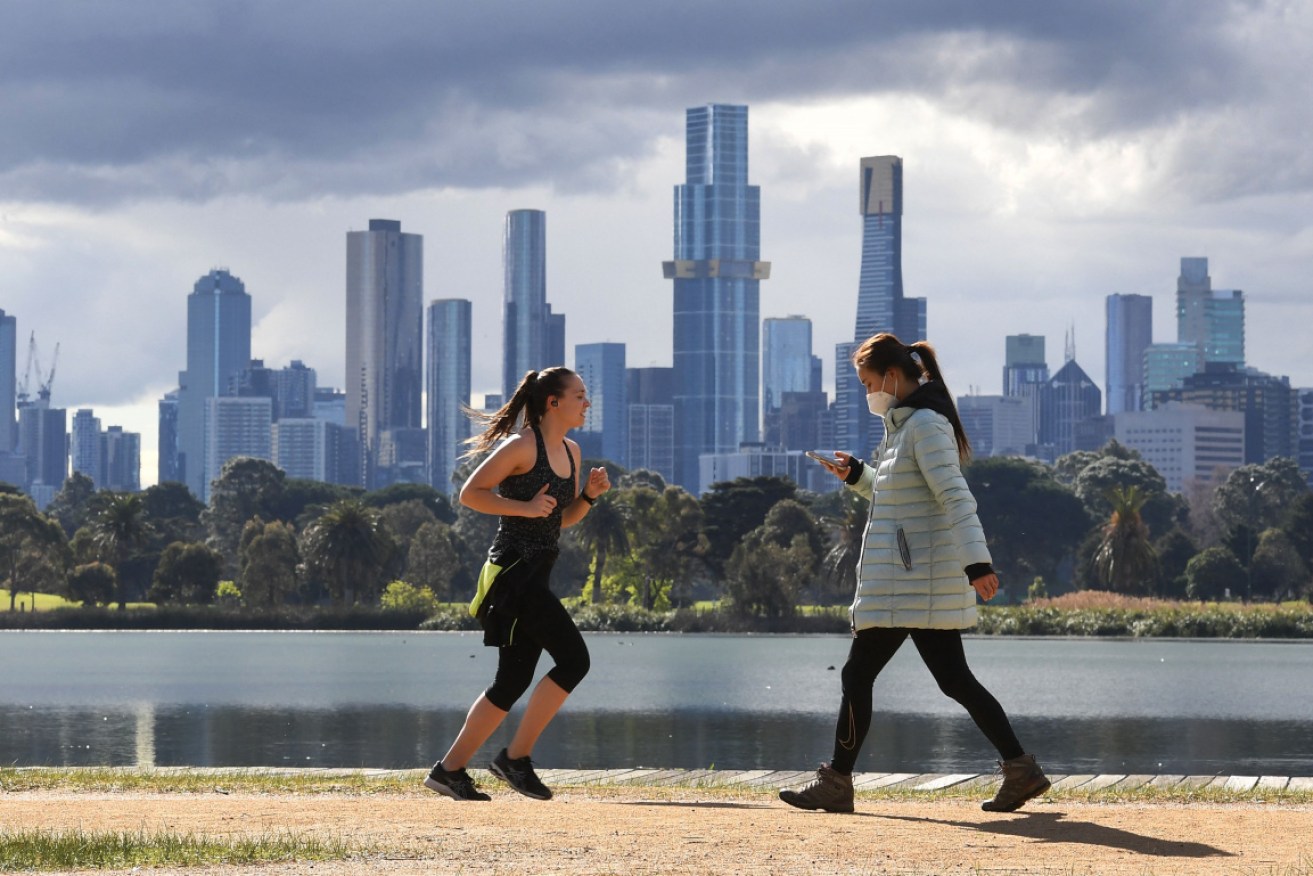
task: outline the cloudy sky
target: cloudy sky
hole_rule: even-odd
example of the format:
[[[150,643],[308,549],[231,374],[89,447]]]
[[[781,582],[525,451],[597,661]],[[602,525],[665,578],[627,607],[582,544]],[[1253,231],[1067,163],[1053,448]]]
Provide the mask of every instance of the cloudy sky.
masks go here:
[[[495,391],[500,381],[501,231],[506,210],[530,207],[548,211],[548,300],[568,318],[568,344],[625,341],[630,365],[671,364],[670,288],[659,267],[672,251],[672,186],[682,179],[684,108],[717,101],[750,104],[750,181],[762,187],[763,254],[774,270],[762,287],[762,316],[808,315],[832,386],[834,343],[852,338],[859,266],[858,161],[863,155],[900,154],[905,168],[904,271],[907,294],[929,298],[929,328],[955,392],[999,393],[1005,334],[1045,334],[1055,370],[1071,333],[1078,363],[1103,383],[1104,297],[1114,291],[1155,296],[1155,341],[1175,341],[1174,290],[1181,256],[1208,256],[1214,287],[1246,291],[1248,364],[1313,387],[1313,161],[1309,58],[1313,56],[1313,4],[1296,0],[1119,0],[1076,2],[687,0],[516,2],[257,0],[9,0],[0,6],[0,307],[18,318],[21,372],[32,329],[46,361],[61,344],[53,402],[143,432],[143,482],[155,480],[155,399],[173,387],[185,357],[185,299],[199,275],[223,266],[244,280],[254,306],[253,352],[275,368],[299,358],[319,371],[321,385],[343,382],[345,232],[392,217],[425,239],[425,298],[462,297],[474,301],[475,392]]]

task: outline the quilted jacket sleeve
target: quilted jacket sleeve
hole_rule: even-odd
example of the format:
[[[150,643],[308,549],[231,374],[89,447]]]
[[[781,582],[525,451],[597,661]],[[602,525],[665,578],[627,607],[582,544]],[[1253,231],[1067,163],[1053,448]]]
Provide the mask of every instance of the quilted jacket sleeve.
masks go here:
[[[916,461],[928,487],[947,517],[962,566],[992,562],[983,531],[976,512],[977,504],[962,474],[957,446],[951,424],[944,417],[929,411],[919,411],[908,422],[907,427],[913,430],[912,437]]]

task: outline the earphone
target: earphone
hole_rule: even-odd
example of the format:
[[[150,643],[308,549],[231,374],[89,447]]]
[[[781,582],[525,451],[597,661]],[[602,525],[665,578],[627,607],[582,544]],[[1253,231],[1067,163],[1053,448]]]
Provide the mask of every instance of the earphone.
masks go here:
[[[558,401],[553,399],[550,403],[552,407],[558,406]]]

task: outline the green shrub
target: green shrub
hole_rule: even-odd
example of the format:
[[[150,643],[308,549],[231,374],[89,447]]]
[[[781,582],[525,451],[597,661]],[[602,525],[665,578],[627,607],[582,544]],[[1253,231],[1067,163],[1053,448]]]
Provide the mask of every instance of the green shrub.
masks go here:
[[[436,612],[439,604],[433,591],[429,586],[417,587],[407,582],[398,580],[387,585],[380,598],[380,605],[384,610],[395,611],[412,611],[428,613]]]

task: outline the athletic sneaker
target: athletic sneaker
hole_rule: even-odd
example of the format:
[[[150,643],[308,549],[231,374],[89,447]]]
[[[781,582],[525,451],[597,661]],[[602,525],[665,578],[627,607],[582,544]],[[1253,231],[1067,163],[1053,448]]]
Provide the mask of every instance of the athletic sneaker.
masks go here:
[[[467,801],[490,801],[492,797],[479,791],[473,780],[464,768],[453,771],[445,770],[439,761],[432,769],[429,775],[423,782],[424,786],[434,791],[456,800]]]
[[[514,759],[509,758],[507,751],[504,747],[489,765],[490,772],[508,783],[513,789],[524,795],[534,799],[545,800],[551,799],[552,791],[544,785],[534,771],[530,756]]]

